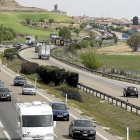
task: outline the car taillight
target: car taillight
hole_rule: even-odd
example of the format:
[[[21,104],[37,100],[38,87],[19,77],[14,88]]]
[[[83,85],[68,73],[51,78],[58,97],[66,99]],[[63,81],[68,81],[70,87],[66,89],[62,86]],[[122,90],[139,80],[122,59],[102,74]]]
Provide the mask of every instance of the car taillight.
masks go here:
[[[138,92],[138,90],[135,91]]]
[[[131,90],[127,89],[128,92]]]

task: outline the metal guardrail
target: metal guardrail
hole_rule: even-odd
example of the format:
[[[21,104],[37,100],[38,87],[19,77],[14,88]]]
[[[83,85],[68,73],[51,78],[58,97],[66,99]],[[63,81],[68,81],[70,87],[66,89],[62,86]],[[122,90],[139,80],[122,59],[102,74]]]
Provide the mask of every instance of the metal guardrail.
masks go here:
[[[118,76],[110,74],[105,74],[102,72],[90,69],[83,66],[78,65],[73,63],[66,60],[64,60],[55,56],[51,53],[51,56],[56,59],[71,66],[75,67],[82,70],[95,74],[101,76],[108,78],[117,80],[122,81],[128,82],[132,83],[130,82],[137,83],[139,85],[140,84],[140,80],[129,78]],[[55,47],[57,48],[53,48],[52,51],[58,49],[59,48],[63,48],[61,47]]]
[[[137,115],[140,116],[140,107],[137,106],[122,100],[107,94],[92,88],[79,83],[78,83],[77,87],[80,91],[81,90],[86,93],[101,99],[102,100],[103,100],[111,104],[124,109],[127,111],[128,111]],[[19,54],[19,52],[25,49],[33,47],[32,45],[31,47],[27,47],[19,49],[17,53],[18,58],[24,62],[30,62],[24,58],[22,58]],[[59,60],[63,60],[62,59],[55,57],[51,54],[51,56]],[[60,48],[61,47],[57,47],[52,49],[50,50],[52,51],[56,49]],[[102,74],[102,72],[97,72],[100,74]],[[61,61],[63,62],[64,61],[65,63],[65,60]],[[71,64],[73,64],[72,62]]]
[[[109,95],[100,91],[94,89],[79,83],[78,83],[77,87],[79,88],[77,89],[84,91],[86,93],[101,99],[102,100],[103,100],[111,104],[124,109],[139,116],[140,116],[140,107],[137,106],[122,100],[115,97]]]

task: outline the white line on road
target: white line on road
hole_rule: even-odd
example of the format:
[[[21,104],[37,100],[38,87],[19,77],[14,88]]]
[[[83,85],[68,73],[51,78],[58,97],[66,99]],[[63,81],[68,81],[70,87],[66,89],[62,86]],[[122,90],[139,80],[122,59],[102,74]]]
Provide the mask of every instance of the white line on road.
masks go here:
[[[53,102],[45,96],[41,94],[41,93],[37,91],[37,93],[41,95],[43,97],[51,102]],[[103,136],[97,132],[97,136],[98,135],[105,140],[109,140],[107,139]],[[9,75],[14,78],[14,76],[7,72],[3,69],[2,70]],[[74,115],[70,114],[72,117],[76,119],[76,117]],[[6,130],[5,133],[7,133]],[[10,138],[9,140],[11,140]],[[9,136],[9,135],[8,134],[8,136]],[[57,137],[57,136],[56,135],[56,137]]]
[[[16,99],[20,101],[18,98]]]
[[[12,140],[11,139],[9,135],[6,131],[3,131],[6,136],[8,139],[8,140]]]
[[[0,127],[3,128],[3,125],[1,121],[0,122]]]

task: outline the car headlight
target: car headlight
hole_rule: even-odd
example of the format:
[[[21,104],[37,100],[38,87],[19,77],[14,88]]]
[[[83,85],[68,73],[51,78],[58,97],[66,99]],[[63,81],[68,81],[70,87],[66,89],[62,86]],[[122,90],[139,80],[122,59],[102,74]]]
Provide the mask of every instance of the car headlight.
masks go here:
[[[9,94],[5,96],[9,97],[11,95]]]
[[[90,133],[95,134],[96,134],[96,131],[90,131]]]
[[[68,115],[70,113],[64,113],[64,115]]]

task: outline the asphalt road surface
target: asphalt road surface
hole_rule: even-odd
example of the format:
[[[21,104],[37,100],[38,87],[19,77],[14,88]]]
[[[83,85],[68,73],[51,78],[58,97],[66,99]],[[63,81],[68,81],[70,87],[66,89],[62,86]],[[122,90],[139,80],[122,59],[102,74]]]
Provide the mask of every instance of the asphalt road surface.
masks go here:
[[[1,66],[0,78],[5,84],[12,92],[12,100],[11,102],[5,101],[1,101],[0,104],[0,139],[4,139],[5,138],[10,140],[11,139],[16,140],[14,139],[18,139],[18,137],[16,133],[16,115],[15,104],[18,103],[23,102],[27,102],[38,101],[45,102],[49,103],[53,101],[57,101],[57,99],[52,96],[45,91],[41,90],[42,89],[37,89],[37,94],[36,96],[30,95],[23,95],[21,94],[22,88],[21,86],[13,86],[13,80],[16,75],[14,72],[12,72]],[[68,128],[71,121],[72,120],[75,118],[83,118],[83,117],[72,109],[69,110],[70,114],[70,121],[57,121],[57,124],[55,129],[54,130],[55,136],[55,140],[62,140],[71,139],[68,135]],[[108,133],[100,127],[97,124],[96,126],[97,136],[97,140],[118,140],[115,137]],[[28,57],[28,53],[31,55],[29,59],[33,60],[34,62],[38,60],[36,57],[38,53],[34,53],[34,48],[32,48],[30,49],[24,50],[25,56],[27,55]],[[40,63],[51,64],[49,65],[55,64],[58,62],[53,62],[52,58],[50,61],[43,60],[39,60]],[[28,81],[29,83],[31,82],[29,81]]]

